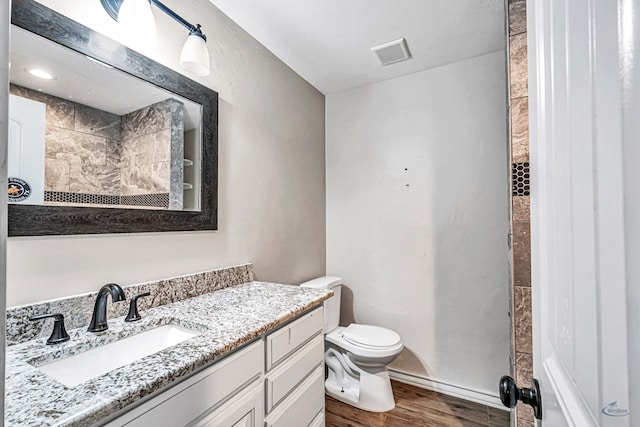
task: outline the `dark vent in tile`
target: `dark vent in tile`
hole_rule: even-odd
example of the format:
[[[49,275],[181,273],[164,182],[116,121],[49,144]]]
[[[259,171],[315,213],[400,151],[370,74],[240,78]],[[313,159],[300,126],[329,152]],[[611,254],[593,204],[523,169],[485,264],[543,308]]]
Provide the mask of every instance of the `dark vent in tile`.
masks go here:
[[[105,195],[78,193],[49,191],[45,191],[44,198],[45,202],[78,204],[97,205],[108,205],[121,206],[121,205],[141,207],[152,207],[168,209],[169,205],[169,193],[146,194],[131,196],[125,196]]]
[[[160,207],[168,209],[169,205],[169,193],[159,193],[155,194],[147,194],[131,196],[121,196],[121,205],[137,206]]]
[[[45,191],[44,198],[44,202],[51,202],[74,203],[81,204],[104,205],[118,205],[120,202],[120,196],[110,195],[87,194],[83,193],[60,192],[52,191]]]
[[[526,196],[530,195],[530,171],[529,162],[525,162],[521,163],[512,163],[512,196]]]

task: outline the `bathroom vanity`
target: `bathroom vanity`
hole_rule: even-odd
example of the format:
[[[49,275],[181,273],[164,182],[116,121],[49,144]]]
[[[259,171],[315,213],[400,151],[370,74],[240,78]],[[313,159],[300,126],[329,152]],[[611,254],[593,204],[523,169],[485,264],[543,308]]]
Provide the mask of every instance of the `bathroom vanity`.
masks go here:
[[[5,426],[38,426],[51,425],[70,426],[256,426],[291,427],[324,425],[323,301],[330,296],[330,292],[262,282],[250,282],[142,311],[142,321],[126,324],[122,318],[109,319],[109,329],[101,334],[92,334],[81,328],[70,330],[71,341],[47,347],[44,337],[8,347]],[[62,384],[69,378],[54,379],[45,371],[52,363],[128,339],[145,344],[135,338],[168,326],[193,332],[188,339],[72,386]],[[80,361],[74,371],[82,370]]]
[[[141,427],[167,425],[176,426],[266,426],[270,427],[324,426],[324,383],[322,322],[323,318],[322,308],[317,308],[227,357],[156,396],[105,425],[109,427]]]

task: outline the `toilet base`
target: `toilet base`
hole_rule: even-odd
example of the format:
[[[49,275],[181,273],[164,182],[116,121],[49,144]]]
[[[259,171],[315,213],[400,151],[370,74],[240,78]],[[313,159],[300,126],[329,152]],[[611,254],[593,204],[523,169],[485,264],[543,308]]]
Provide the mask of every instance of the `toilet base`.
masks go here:
[[[342,402],[363,410],[373,412],[386,412],[392,410],[395,406],[395,402],[391,386],[390,379],[387,368],[360,368],[359,389],[359,396],[351,390],[339,387],[330,377],[325,382],[325,390],[326,394]]]

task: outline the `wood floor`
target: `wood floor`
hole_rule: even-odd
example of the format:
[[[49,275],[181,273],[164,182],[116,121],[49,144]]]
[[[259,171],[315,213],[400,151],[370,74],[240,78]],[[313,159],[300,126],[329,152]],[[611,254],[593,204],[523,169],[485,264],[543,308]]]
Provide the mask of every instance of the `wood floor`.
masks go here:
[[[363,411],[326,396],[326,427],[415,427],[509,427],[510,423],[509,412],[434,392],[398,382],[392,380],[392,385],[397,406],[391,411],[384,413],[375,413]]]

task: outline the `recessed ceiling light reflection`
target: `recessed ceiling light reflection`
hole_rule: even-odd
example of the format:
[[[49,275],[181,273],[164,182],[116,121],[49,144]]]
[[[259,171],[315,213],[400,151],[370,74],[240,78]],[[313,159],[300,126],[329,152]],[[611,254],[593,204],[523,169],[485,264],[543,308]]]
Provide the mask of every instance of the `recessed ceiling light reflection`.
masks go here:
[[[56,77],[48,72],[44,70],[40,69],[28,69],[27,72],[33,76],[41,79],[48,80],[52,80],[56,79]]]

